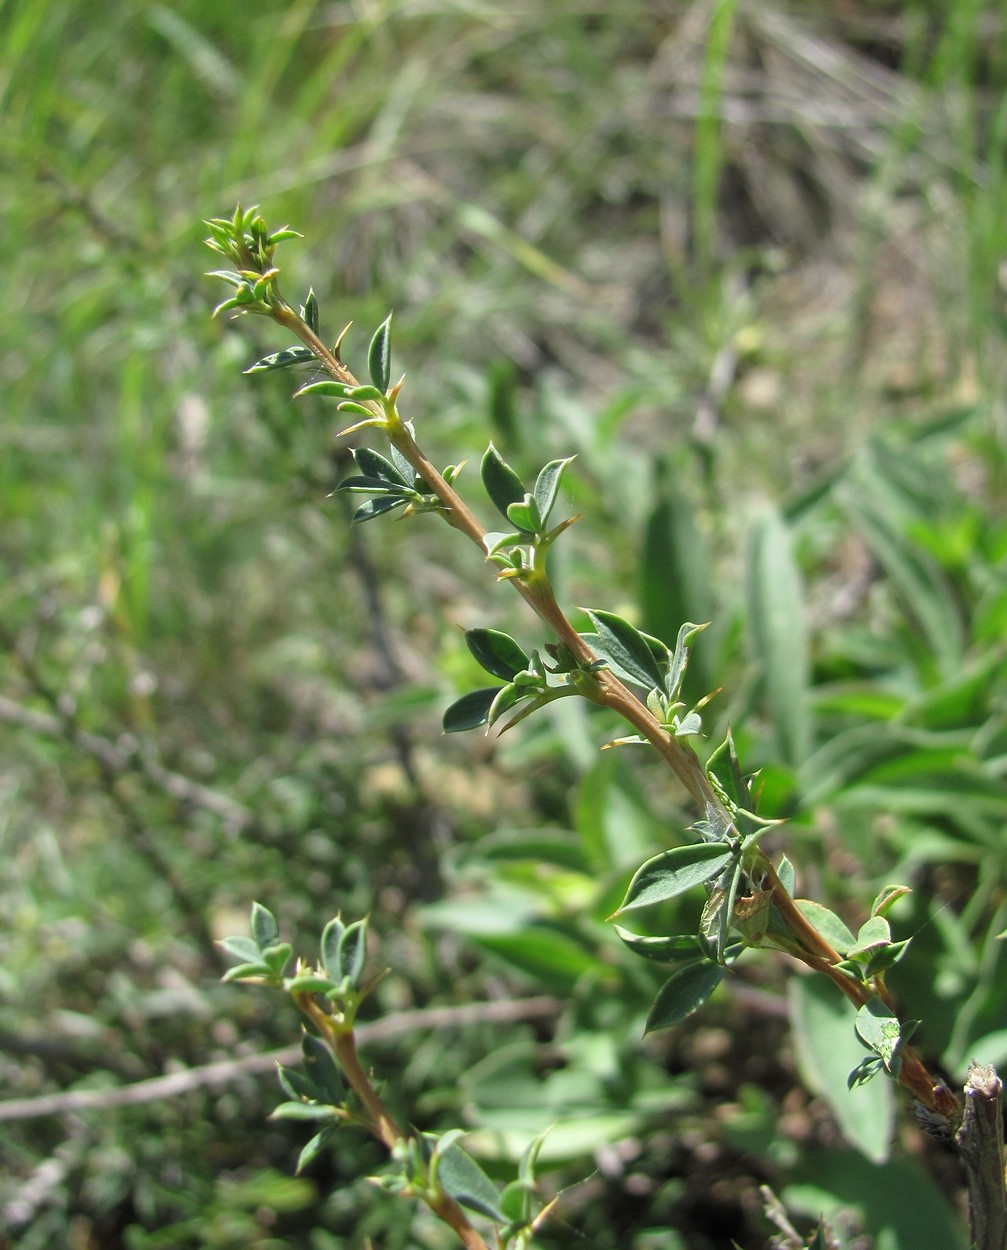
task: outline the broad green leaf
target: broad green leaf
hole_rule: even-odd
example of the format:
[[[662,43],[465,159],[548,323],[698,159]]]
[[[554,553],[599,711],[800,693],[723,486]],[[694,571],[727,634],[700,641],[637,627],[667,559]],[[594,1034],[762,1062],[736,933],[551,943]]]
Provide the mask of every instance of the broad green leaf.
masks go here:
[[[294,346],[281,351],[265,356],[243,371],[247,375],[262,372],[287,368],[314,361],[314,355],[308,348],[300,346]]]
[[[461,732],[475,728],[486,723],[492,706],[499,692],[501,687],[479,689],[463,696],[448,707],[443,716],[442,725],[444,733]]]
[[[575,457],[550,461],[539,473],[534,488],[534,496],[538,509],[541,528],[547,527],[550,515],[555,504],[561,480],[565,470]]]
[[[260,951],[275,945],[279,937],[279,929],[275,918],[271,912],[258,902],[254,902],[252,907],[250,924],[252,936]]]
[[[799,766],[812,747],[812,725],[809,708],[809,663],[804,621],[804,607],[800,575],[793,555],[789,530],[777,512],[771,510],[755,529],[748,560],[746,621],[752,653],[759,667],[767,705],[773,722],[778,754],[788,764]]]
[[[523,501],[527,492],[521,480],[512,468],[502,459],[491,442],[482,459],[481,466],[481,475],[483,484],[491,500],[503,516],[507,519],[509,506]]]
[[[637,871],[630,883],[622,903],[614,915],[667,900],[678,896],[716,876],[734,855],[732,848],[721,843],[701,843],[671,849],[650,859]]]
[[[659,992],[648,1016],[644,1032],[648,1033],[677,1025],[700,1006],[709,997],[720,982],[724,974],[724,969],[714,962],[704,961],[689,964],[672,975]]]
[[[851,956],[877,947],[889,945],[891,941],[891,932],[889,924],[883,917],[872,915],[860,928],[857,934],[854,946],[848,951]]]
[[[813,900],[795,899],[798,908],[812,926],[841,956],[845,957],[856,943],[854,936],[838,916],[827,908]]]
[[[714,615],[710,554],[694,518],[694,508],[683,483],[677,480],[675,467],[662,459],[655,467],[655,504],[646,519],[640,565],[640,603],[644,627],[659,638],[671,640],[683,621],[706,621]],[[705,661],[701,653],[698,660],[690,660],[690,673],[695,665],[695,680],[687,679],[685,685],[693,701],[709,689],[711,684]]]
[[[368,352],[368,371],[375,388],[383,395],[388,389],[390,381],[391,341],[391,313],[373,335]]]
[[[531,660],[514,639],[505,633],[496,630],[479,628],[466,631],[465,640],[469,650],[478,663],[492,675],[509,682],[518,673],[528,669]]]
[[[507,1223],[507,1217],[500,1207],[500,1196],[497,1188],[476,1161],[458,1145],[453,1143],[440,1153],[437,1168],[437,1176],[440,1187],[461,1205],[500,1223]]]
[[[792,978],[789,988],[790,1013],[798,1065],[805,1084],[828,1104],[847,1140],[876,1164],[888,1158],[894,1121],[894,1104],[891,1083],[887,1081],[848,1090],[847,1075],[862,1062],[864,1052],[855,1032],[856,1009],[833,986],[821,977]]]
[[[240,936],[232,936],[221,940],[219,944],[230,954],[247,963],[260,961],[260,950],[258,946],[251,938]]]
[[[335,1060],[325,1043],[310,1034],[305,1034],[302,1040],[302,1052],[305,1071],[309,1079],[318,1090],[318,1097],[333,1105],[341,1105],[344,1097],[343,1084]]]
[[[664,673],[652,649],[651,642],[628,622],[615,614],[598,610],[584,609],[597,632],[598,648],[603,657],[609,660],[617,670],[648,690],[655,688],[664,688]]]

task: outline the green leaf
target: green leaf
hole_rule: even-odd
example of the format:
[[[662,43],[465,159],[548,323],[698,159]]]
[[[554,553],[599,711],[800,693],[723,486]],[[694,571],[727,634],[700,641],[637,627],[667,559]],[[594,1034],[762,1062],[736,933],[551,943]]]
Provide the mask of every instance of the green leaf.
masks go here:
[[[335,987],[335,982],[329,977],[323,976],[310,969],[304,969],[285,982],[285,989],[290,993],[327,993]]]
[[[507,519],[520,530],[528,534],[537,534],[543,529],[542,522],[534,496],[527,494],[519,501],[509,504],[506,510]]]
[[[360,447],[353,451],[354,461],[365,478],[377,479],[395,487],[413,489],[414,476],[411,471],[408,478],[401,473],[396,465],[379,453],[366,447]]]
[[[260,961],[260,951],[258,945],[250,938],[242,936],[234,936],[222,939],[219,944],[230,954],[247,963]]]
[[[265,356],[243,371],[247,375],[268,371],[288,368],[298,365],[314,361],[314,354],[307,348],[300,346],[294,346],[282,351]]]
[[[550,515],[555,504],[561,480],[566,468],[576,457],[552,460],[539,472],[534,489],[534,496],[539,515],[541,528],[547,527]]]
[[[443,716],[442,725],[444,733],[461,732],[475,728],[486,723],[492,706],[501,687],[479,689],[463,696],[448,707]]]
[[[307,1075],[295,1069],[282,1065],[277,1065],[277,1075],[282,1088],[290,1100],[318,1101],[320,1093]]]
[[[865,978],[869,978],[887,971],[902,959],[907,952],[912,939],[908,938],[898,942],[893,942],[875,951],[864,966],[863,970]]]
[[[854,1031],[856,1010],[834,987],[821,977],[792,978],[789,988],[790,1013],[798,1064],[805,1084],[828,1104],[847,1140],[876,1164],[888,1158],[894,1121],[894,1102],[890,1082],[850,1091],[847,1085],[848,1074],[861,1063],[863,1051]]]
[[[598,649],[603,657],[609,660],[617,671],[617,675],[626,675],[632,681],[647,689],[664,688],[664,674],[652,648],[650,641],[628,622],[613,613],[584,609],[597,631]]]
[[[734,856],[734,849],[721,843],[701,843],[674,848],[654,857],[640,867],[632,879],[622,903],[614,915],[667,900],[678,896],[716,876]]]
[[[340,941],[345,928],[340,916],[338,915],[327,923],[322,932],[320,953],[322,965],[330,977],[337,981],[341,979],[339,959],[339,951]]]
[[[364,966],[366,955],[366,936],[367,922],[366,918],[348,925],[340,936],[338,946],[338,962],[340,979],[348,979],[351,986],[356,990]]]
[[[299,1155],[295,1171],[299,1175],[319,1154],[326,1145],[331,1141],[335,1134],[335,1129],[331,1126],[327,1126],[318,1133],[304,1146]]]
[[[272,1120],[278,1120],[282,1119],[304,1121],[332,1120],[337,1115],[332,1105],[317,1103],[297,1102],[284,1102],[277,1106],[268,1118]]]
[[[614,925],[615,932],[633,953],[652,961],[666,963],[687,960],[707,959],[701,942],[697,935],[647,936],[635,934],[618,925]]]
[[[644,1032],[648,1033],[677,1025],[700,1006],[709,997],[720,982],[724,974],[724,968],[711,961],[702,961],[689,964],[672,975],[659,992],[648,1016]]]
[[[252,907],[250,924],[252,936],[258,947],[260,952],[276,944],[279,937],[279,929],[276,919],[270,911],[258,902],[254,902]]]
[[[406,505],[407,499],[403,497],[385,496],[380,498],[371,499],[361,505],[354,513],[352,519],[352,524],[360,524],[378,517]]]
[[[224,983],[255,978],[263,978],[270,979],[273,975],[272,971],[266,964],[259,962],[250,962],[235,966],[225,972],[221,979]]]
[[[850,957],[878,947],[886,946],[891,944],[891,933],[889,924],[883,917],[873,916],[859,928],[854,946],[848,952]]]
[[[808,703],[809,671],[801,580],[792,551],[790,531],[777,512],[771,510],[755,529],[748,561],[746,621],[753,655],[759,666],[767,705],[773,722],[779,758],[793,766],[799,766],[811,750],[812,726]]]
[[[504,517],[508,519],[508,508],[513,504],[522,502],[527,492],[521,480],[514,470],[502,459],[491,442],[482,459],[481,466],[481,479],[490,499]]]
[[[507,1216],[500,1208],[500,1196],[496,1187],[477,1162],[457,1144],[449,1144],[442,1153],[438,1151],[437,1177],[440,1187],[461,1205],[500,1223],[507,1223]]]
[[[344,399],[356,389],[354,386],[333,380],[323,380],[307,384],[295,392],[294,398],[311,394],[326,397],[332,397]]]
[[[793,897],[796,886],[796,874],[794,866],[788,858],[784,855],[777,870],[777,874],[781,883],[788,894]]]
[[[373,335],[368,352],[368,366],[369,374],[374,385],[383,396],[388,389],[390,381],[391,355],[391,313]]]
[[[816,931],[844,958],[855,945],[855,939],[850,931],[838,916],[827,908],[813,900],[795,899],[798,908]]]
[[[491,629],[479,628],[466,631],[465,640],[469,650],[481,667],[494,676],[506,681],[510,682],[517,673],[527,670],[530,665],[530,659],[516,641],[505,633]]]
[[[302,311],[302,316],[305,321],[313,332],[317,335],[319,331],[319,310],[318,301],[313,289],[309,289]]]
[[[706,624],[695,624],[691,622],[685,622],[679,628],[674,652],[665,677],[664,688],[667,698],[673,701],[678,698],[691,654],[691,645],[698,635],[707,628]]]
[[[872,999],[858,1010],[855,1025],[857,1034],[865,1044],[881,1058],[887,1068],[891,1069],[899,1043],[902,1039],[903,1027],[901,1023],[879,999]]]
[[[912,892],[909,887],[901,885],[889,885],[884,888],[875,899],[871,909],[871,916],[887,916],[892,907],[898,899]]]
[[[551,992],[567,993],[580,978],[587,974],[597,975],[607,970],[592,950],[587,949],[580,941],[555,927],[540,924],[528,927],[517,933],[487,934],[478,935],[473,939],[481,948],[532,977]]]
[[[292,953],[292,944],[283,942],[266,948],[262,952],[262,959],[270,968],[275,975],[280,976]]]
[[[327,1046],[318,1038],[306,1033],[302,1039],[302,1053],[305,1070],[308,1077],[318,1091],[318,1097],[331,1105],[341,1105],[344,1097],[343,1085],[337,1065]]]

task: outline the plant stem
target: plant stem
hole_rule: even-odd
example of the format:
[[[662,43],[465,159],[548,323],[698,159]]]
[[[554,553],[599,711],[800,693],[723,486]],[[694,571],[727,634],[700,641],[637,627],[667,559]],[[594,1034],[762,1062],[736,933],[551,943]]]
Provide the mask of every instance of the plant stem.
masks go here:
[[[668,732],[648,709],[608,668],[592,671],[593,686],[584,692],[591,700],[616,712],[656,749],[704,815],[714,813],[730,827],[733,822],[694,752]],[[836,967],[842,958],[805,917],[766,856],[758,853],[752,867],[795,942],[789,952],[813,969],[826,975],[855,1006],[861,1007],[881,990],[853,979]],[[385,422],[385,431],[395,449],[406,459],[442,505],[446,521],[469,538],[486,557],[485,528],[422,451],[406,425],[397,417],[391,420],[377,401],[366,404]],[[546,574],[537,570],[528,575],[509,578],[519,594],[585,671],[599,659],[563,613]],[[273,317],[302,340],[333,379],[352,386],[360,383],[289,305],[280,300]],[[945,1088],[932,1078],[914,1051],[904,1049],[898,1081],[929,1108],[944,1113],[937,1091]]]

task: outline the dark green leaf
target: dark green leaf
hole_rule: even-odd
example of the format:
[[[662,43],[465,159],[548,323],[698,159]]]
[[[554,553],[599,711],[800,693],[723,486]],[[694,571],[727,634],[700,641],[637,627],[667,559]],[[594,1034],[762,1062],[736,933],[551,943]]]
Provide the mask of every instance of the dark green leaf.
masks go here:
[[[355,463],[364,477],[381,480],[393,486],[412,489],[414,474],[410,471],[408,478],[404,477],[396,465],[379,453],[366,447],[354,449],[353,455]]]
[[[359,524],[376,518],[405,505],[407,501],[404,497],[387,496],[369,500],[360,506],[354,513],[352,519],[352,524]]]
[[[600,654],[611,662],[615,669],[646,689],[663,688],[664,676],[649,640],[624,619],[612,613],[585,609],[597,632]]]
[[[734,855],[732,848],[721,843],[700,843],[671,849],[647,861],[636,873],[630,883],[625,897],[615,915],[676,897],[716,876]]]
[[[275,945],[279,937],[279,929],[275,918],[269,910],[256,901],[252,907],[250,927],[252,936],[260,951]]]
[[[672,975],[658,993],[645,1025],[645,1033],[677,1025],[702,1004],[718,985],[724,974],[724,969],[716,963],[703,961],[689,964]]]
[[[633,953],[652,961],[665,963],[706,958],[701,940],[695,935],[656,936],[652,937],[634,934],[615,924],[615,932]]]
[[[302,1039],[302,1050],[304,1066],[308,1077],[317,1089],[319,1098],[332,1105],[341,1105],[344,1095],[343,1086],[336,1063],[327,1046],[320,1039],[306,1033]]]
[[[319,308],[317,298],[313,289],[309,289],[302,312],[302,315],[309,328],[317,335],[319,331]]]
[[[481,466],[481,478],[488,495],[501,514],[507,519],[509,506],[523,501],[527,492],[521,480],[515,472],[499,455],[491,442],[482,459]]]
[[[444,714],[442,724],[445,733],[461,732],[475,728],[486,723],[492,706],[501,687],[492,687],[473,691],[451,704]]]
[[[294,1068],[278,1065],[277,1073],[281,1086],[290,1100],[319,1101],[320,1092],[308,1076]]]
[[[300,1152],[295,1170],[298,1175],[314,1160],[333,1137],[336,1131],[332,1126],[327,1126],[309,1140]]]
[[[541,527],[546,527],[556,500],[561,480],[566,468],[575,457],[550,461],[542,470],[537,477],[534,489],[534,496],[538,509]]]
[[[391,313],[373,335],[368,352],[368,369],[372,382],[382,395],[388,390],[390,379],[391,357]]]
[[[244,371],[246,375],[254,374],[260,372],[287,368],[314,361],[314,354],[307,348],[300,346],[294,346],[262,358]]]
[[[479,628],[466,631],[465,640],[469,650],[478,663],[492,675],[509,682],[518,673],[528,669],[531,660],[514,639],[500,631]]]

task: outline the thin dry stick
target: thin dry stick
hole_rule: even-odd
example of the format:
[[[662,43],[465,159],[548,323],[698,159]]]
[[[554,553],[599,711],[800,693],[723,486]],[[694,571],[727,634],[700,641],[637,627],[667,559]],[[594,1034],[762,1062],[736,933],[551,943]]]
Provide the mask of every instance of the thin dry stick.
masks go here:
[[[174,1098],[199,1090],[220,1089],[245,1077],[275,1072],[277,1065],[293,1066],[301,1059],[301,1045],[292,1045],[278,1050],[209,1064],[111,1089],[87,1089],[0,1102],[0,1122],[22,1120],[89,1110],[101,1110]],[[528,998],[399,1012],[356,1027],[357,1040],[363,1044],[386,1041],[412,1034],[421,1029],[452,1028],[480,1022],[509,1022],[553,1017],[562,1009],[559,1001],[546,995]]]

